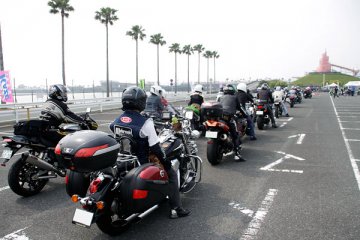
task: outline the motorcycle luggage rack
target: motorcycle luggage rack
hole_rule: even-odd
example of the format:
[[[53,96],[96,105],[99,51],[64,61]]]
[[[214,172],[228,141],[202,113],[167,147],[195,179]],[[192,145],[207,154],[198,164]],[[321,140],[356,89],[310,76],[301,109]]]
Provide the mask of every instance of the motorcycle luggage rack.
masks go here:
[[[135,155],[120,153],[118,153],[118,156],[117,161],[122,162],[128,162],[132,161],[134,162],[138,161],[138,159]]]

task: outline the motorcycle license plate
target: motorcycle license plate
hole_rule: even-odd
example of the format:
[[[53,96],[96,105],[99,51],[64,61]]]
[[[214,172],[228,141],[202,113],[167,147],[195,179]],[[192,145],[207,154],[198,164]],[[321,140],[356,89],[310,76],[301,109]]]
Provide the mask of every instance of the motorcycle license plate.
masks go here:
[[[72,222],[74,224],[89,228],[91,225],[94,213],[89,212],[81,209],[76,209],[74,215]]]
[[[256,115],[263,115],[263,111],[256,111]]]
[[[12,152],[14,152],[10,149],[4,149],[0,158],[3,158],[9,160],[12,156]]]
[[[186,111],[185,114],[185,118],[189,119],[193,119],[193,112],[191,111]]]
[[[208,138],[215,138],[216,139],[217,138],[218,132],[208,131],[206,131],[205,137]]]

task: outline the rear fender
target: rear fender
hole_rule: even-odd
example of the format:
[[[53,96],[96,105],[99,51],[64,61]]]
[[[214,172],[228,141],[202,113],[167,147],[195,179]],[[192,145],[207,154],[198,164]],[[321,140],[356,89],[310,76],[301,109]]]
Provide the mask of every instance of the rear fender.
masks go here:
[[[226,124],[222,122],[213,120],[208,120],[205,123],[205,127],[206,125],[207,129],[212,128],[221,128],[223,131],[228,132],[229,130],[229,126]]]

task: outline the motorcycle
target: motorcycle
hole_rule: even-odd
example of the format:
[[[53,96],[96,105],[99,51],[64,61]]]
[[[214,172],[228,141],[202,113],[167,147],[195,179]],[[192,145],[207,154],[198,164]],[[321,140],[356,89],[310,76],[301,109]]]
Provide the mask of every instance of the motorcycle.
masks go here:
[[[256,113],[257,117],[256,118],[257,126],[259,130],[263,130],[264,129],[264,125],[268,125],[270,122],[269,109],[266,107],[267,103],[260,100],[256,100]]]
[[[201,132],[204,130],[203,123],[202,125],[200,114],[201,116],[200,107],[200,106],[196,104],[191,104],[193,105],[187,106],[184,110],[183,115],[188,119],[190,120],[191,124],[191,128],[197,130]]]
[[[297,95],[295,90],[290,90],[288,94],[289,102],[290,102],[290,106],[292,109],[297,101]]]
[[[201,110],[206,120],[204,123],[206,129],[205,136],[208,140],[207,145],[207,159],[211,165],[216,165],[220,163],[224,155],[232,152],[235,148],[231,136],[230,132],[230,128],[226,122],[223,118],[223,111],[221,103],[215,102],[206,102],[202,104]]]
[[[75,209],[72,223],[85,227],[90,227],[94,222],[102,232],[111,235],[117,235],[123,232],[132,224],[137,222],[159,207],[160,203],[169,195],[169,180],[166,171],[158,164],[154,162],[140,165],[134,153],[136,145],[132,138],[125,135],[116,135],[115,138],[103,132],[95,131],[87,131],[75,133],[61,140],[55,150],[58,158],[68,168],[73,170],[69,173],[76,172],[90,174],[87,194],[83,198],[75,193],[71,198],[73,202],[79,202],[83,209]],[[165,128],[160,134],[160,143],[165,152],[167,160],[171,160],[172,168],[178,173],[179,183],[179,191],[183,193],[190,192],[201,179],[202,159],[196,155],[197,147],[193,139],[199,137],[199,132],[191,130],[189,120],[180,118],[181,129],[174,129]],[[74,180],[66,184],[78,184]],[[115,133],[117,132],[116,128],[122,129],[115,126]],[[83,142],[81,146],[76,143]]]
[[[275,99],[274,102],[275,113],[275,117],[278,118],[281,116],[282,116],[283,111],[281,103],[282,100],[278,99]]]
[[[27,197],[37,194],[42,190],[51,178],[62,177],[66,177],[66,170],[55,158],[54,150],[58,140],[70,133],[86,129],[97,129],[98,125],[89,115],[90,109],[88,109],[84,116],[84,118],[87,124],[63,124],[56,128],[50,125],[48,120],[36,120],[22,121],[14,125],[14,136],[3,136],[4,149],[0,158],[4,159],[1,165],[6,167],[6,163],[22,148],[26,148],[29,150],[23,153],[20,158],[16,160],[10,168],[8,174],[8,183],[11,190],[20,196]],[[49,140],[50,135],[59,138],[55,143],[53,139]]]
[[[307,98],[311,99],[312,97],[312,92],[308,90],[305,90],[303,94],[304,98],[307,99]]]

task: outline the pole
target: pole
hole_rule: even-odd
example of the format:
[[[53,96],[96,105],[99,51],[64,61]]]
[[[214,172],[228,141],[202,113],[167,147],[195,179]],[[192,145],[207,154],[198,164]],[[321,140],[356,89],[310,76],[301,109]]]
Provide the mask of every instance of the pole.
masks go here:
[[[15,99],[15,103],[17,103],[16,89],[15,84],[15,77],[13,80],[13,87]]]
[[[48,86],[48,82],[46,77],[46,86],[47,98],[48,100],[49,91]]]
[[[4,69],[3,53],[2,46],[1,30],[1,24],[0,26],[0,71],[3,71]]]

